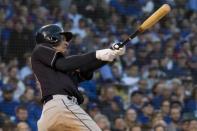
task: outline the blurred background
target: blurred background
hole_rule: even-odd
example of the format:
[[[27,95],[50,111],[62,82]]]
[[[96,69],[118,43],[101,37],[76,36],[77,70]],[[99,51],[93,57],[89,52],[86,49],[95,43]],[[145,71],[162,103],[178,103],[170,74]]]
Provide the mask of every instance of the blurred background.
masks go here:
[[[101,68],[96,71],[92,80],[84,82],[79,85],[79,89],[84,93],[85,100],[82,106],[96,122],[103,131],[197,131],[197,0],[0,0],[0,131],[36,131],[37,127],[36,123],[40,116],[42,109],[42,105],[40,102],[40,92],[32,72],[30,60],[31,52],[35,45],[35,41],[34,37],[37,29],[46,24],[55,23],[61,25],[66,31],[70,31],[74,33],[74,37],[70,45],[69,55],[84,53],[104,48],[108,48],[112,42],[125,40],[152,12],[159,8],[162,4],[167,3],[172,7],[172,11],[156,25],[133,39],[127,46],[126,54],[115,61]]]

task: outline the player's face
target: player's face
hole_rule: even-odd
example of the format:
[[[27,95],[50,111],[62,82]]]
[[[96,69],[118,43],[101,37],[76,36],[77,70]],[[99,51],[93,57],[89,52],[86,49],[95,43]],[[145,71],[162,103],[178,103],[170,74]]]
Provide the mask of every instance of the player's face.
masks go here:
[[[67,49],[69,45],[69,43],[67,42],[65,37],[64,36],[58,46],[55,47],[55,48],[58,52],[62,52],[63,53],[67,52]]]

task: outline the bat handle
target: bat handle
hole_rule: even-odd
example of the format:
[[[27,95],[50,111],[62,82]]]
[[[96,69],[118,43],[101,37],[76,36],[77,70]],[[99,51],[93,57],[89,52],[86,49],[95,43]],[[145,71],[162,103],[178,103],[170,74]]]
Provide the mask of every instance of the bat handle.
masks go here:
[[[122,47],[124,46],[131,40],[138,35],[141,31],[140,30],[136,30],[134,33],[129,36],[126,40],[122,42],[118,42],[112,45],[111,48],[112,49],[116,50],[115,49],[117,50]]]

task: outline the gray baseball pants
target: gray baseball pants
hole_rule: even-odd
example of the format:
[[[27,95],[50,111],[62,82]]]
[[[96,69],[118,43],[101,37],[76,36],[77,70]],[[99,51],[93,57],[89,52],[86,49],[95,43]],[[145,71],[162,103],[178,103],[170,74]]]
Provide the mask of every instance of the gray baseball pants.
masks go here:
[[[71,97],[74,99],[68,99],[68,96],[66,95],[53,95],[53,99],[44,104],[42,114],[40,118],[37,123],[38,127],[38,131],[101,131],[101,130],[88,114],[77,104],[76,99],[75,97]]]

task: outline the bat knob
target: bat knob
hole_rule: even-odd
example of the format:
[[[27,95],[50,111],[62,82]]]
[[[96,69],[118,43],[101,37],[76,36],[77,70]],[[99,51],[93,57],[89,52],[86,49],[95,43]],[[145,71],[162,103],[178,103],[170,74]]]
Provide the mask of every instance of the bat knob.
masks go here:
[[[117,49],[121,48],[121,46],[122,42],[114,42],[111,47],[111,49],[115,50],[119,50]]]
[[[113,48],[118,49],[119,47],[119,45],[117,44],[113,46],[115,47]]]

